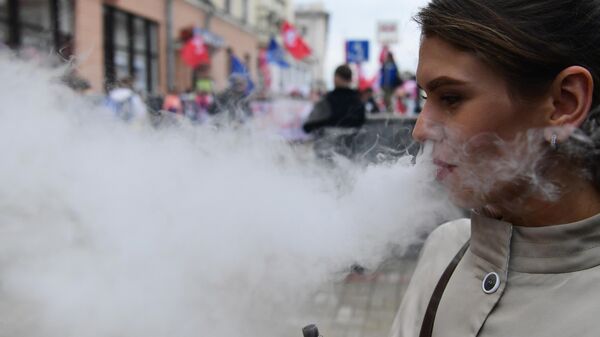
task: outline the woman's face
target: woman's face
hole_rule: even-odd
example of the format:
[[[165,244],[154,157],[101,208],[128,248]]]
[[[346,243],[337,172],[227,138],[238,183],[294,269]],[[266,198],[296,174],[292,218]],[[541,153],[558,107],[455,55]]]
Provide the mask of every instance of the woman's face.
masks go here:
[[[436,37],[427,37],[422,40],[417,76],[417,81],[426,94],[426,100],[412,135],[418,141],[433,144],[432,156],[437,169],[437,178],[449,191],[454,200],[463,207],[480,207],[508,197],[519,192],[520,187],[514,174],[521,169],[520,165],[530,159],[531,149],[521,143],[526,142],[525,131],[544,126],[543,114],[544,104],[526,104],[511,96],[506,80],[472,53],[463,51]]]

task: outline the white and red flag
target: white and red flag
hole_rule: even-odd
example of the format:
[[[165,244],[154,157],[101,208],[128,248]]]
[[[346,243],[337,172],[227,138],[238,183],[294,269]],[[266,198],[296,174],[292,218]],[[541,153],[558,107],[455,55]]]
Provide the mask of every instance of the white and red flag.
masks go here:
[[[186,42],[181,50],[181,57],[185,64],[193,68],[205,64],[210,64],[210,56],[209,51],[200,33],[194,28],[194,33],[192,37]]]
[[[373,76],[370,78],[366,75],[362,65],[360,62],[358,65],[357,63],[358,83],[358,87],[359,91],[363,91],[367,89],[372,89],[378,78],[377,74]]]
[[[298,33],[296,29],[293,25],[286,21],[284,21],[281,28],[281,32],[283,37],[283,41],[286,48],[289,53],[296,59],[301,60],[311,55],[312,52],[310,48]]]

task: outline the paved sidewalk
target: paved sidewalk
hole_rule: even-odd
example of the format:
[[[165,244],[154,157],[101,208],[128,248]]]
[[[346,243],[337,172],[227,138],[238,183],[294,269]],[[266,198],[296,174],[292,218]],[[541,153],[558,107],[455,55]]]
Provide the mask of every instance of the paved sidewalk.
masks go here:
[[[387,337],[397,310],[416,264],[416,260],[412,258],[403,258],[401,259],[390,259],[385,262],[374,272],[362,274],[351,274],[344,281],[337,283],[315,295],[313,299],[313,315],[317,318],[315,322],[324,337]]]

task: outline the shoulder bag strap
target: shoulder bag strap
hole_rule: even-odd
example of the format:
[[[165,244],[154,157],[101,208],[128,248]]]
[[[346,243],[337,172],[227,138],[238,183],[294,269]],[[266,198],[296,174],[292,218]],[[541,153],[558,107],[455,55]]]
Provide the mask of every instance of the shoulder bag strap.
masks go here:
[[[452,260],[443,273],[435,288],[426,310],[419,336],[420,337],[432,337],[434,323],[438,307],[445,289],[449,281],[457,266],[469,247],[469,242],[468,240]]]

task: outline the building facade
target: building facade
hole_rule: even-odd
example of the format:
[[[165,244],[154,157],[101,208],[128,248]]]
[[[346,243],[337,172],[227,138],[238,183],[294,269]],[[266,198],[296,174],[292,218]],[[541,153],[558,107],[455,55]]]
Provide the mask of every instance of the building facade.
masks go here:
[[[259,43],[264,46],[266,46],[272,36],[278,36],[280,24],[283,21],[293,21],[293,13],[291,0],[255,0],[255,4],[256,8],[254,13],[255,15],[256,29],[259,39]]]
[[[226,50],[230,48],[236,56],[246,64],[252,78],[256,78],[258,57],[258,39],[254,27],[255,23],[253,14],[254,10],[254,0],[221,0],[217,1],[187,0],[173,0],[173,18],[172,25],[174,34],[173,39],[176,54],[173,58],[175,65],[175,88],[181,90],[190,87],[194,77],[193,70],[183,64],[179,56],[179,51],[182,41],[178,38],[182,32],[191,27],[202,27],[205,32],[210,32],[204,37],[205,43],[210,44],[211,54],[211,65],[204,72],[214,80],[216,90],[221,90],[226,87],[230,69],[230,61]]]
[[[315,3],[297,7],[295,10],[295,21],[298,29],[312,49],[312,56],[306,61],[309,65],[309,71],[312,77],[311,86],[313,90],[325,91],[326,87],[326,76],[332,76],[332,74],[325,74],[326,53],[327,49],[329,26],[329,14],[325,9],[323,3]]]
[[[149,95],[164,94],[170,90],[182,91],[196,86],[198,78],[211,78],[215,92],[227,87],[231,65],[228,50],[245,63],[253,79],[259,84],[259,50],[267,46],[270,39],[274,36],[282,46],[280,24],[284,21],[294,22],[293,0],[0,0],[0,41],[11,48],[38,53],[43,56],[56,55],[59,61],[72,60],[78,76],[90,83],[93,92],[102,93],[124,77],[134,77],[136,89]],[[310,72],[311,62],[297,61],[288,56],[291,67],[284,70],[273,66],[269,90],[276,93],[289,93],[293,91],[305,91],[314,73]],[[193,69],[184,64],[179,55],[182,47],[192,31],[201,33],[211,53],[211,64]],[[308,41],[315,52],[320,53],[320,47]]]
[[[74,0],[32,0],[28,1],[18,0],[0,0],[0,43],[13,48],[19,48],[24,50],[35,49],[46,51],[54,51],[62,56],[67,56],[71,51],[74,28],[74,14],[73,10]]]
[[[239,58],[247,62],[250,73],[255,77],[258,54],[258,39],[255,30],[255,0],[219,0],[215,2],[200,0],[0,0],[0,41],[9,46],[23,51],[34,49],[43,54],[58,53],[59,59],[68,60],[73,56],[78,75],[89,82],[94,92],[101,92],[119,79],[130,76],[134,77],[136,89],[148,94],[163,94],[170,89],[185,90],[193,85],[194,71],[181,62],[179,55],[183,32],[195,27],[203,28],[206,42],[210,44],[211,64],[203,69],[204,75],[213,78],[215,91],[226,87],[230,69],[228,52],[229,47]]]

